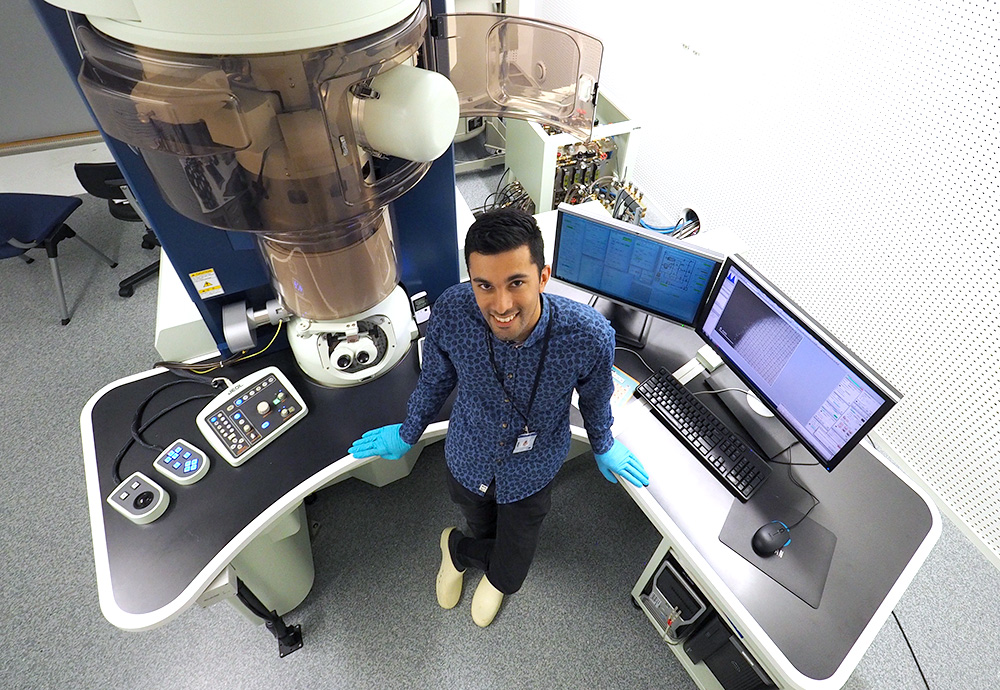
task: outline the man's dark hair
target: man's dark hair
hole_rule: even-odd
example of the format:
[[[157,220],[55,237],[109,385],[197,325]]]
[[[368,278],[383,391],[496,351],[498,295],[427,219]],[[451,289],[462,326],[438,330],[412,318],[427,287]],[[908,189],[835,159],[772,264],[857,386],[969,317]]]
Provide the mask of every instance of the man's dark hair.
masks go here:
[[[516,249],[522,246],[528,247],[532,263],[536,265],[540,274],[545,264],[543,239],[539,228],[533,216],[522,210],[514,208],[500,208],[481,214],[470,227],[466,236],[464,251],[467,268],[471,253],[476,252],[486,255],[493,255]]]

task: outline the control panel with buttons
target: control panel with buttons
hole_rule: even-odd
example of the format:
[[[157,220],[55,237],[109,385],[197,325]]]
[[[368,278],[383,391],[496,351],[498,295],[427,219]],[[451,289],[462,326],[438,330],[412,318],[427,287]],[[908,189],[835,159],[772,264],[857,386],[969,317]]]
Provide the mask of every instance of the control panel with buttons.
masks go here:
[[[118,485],[106,500],[112,507],[131,521],[137,524],[147,524],[159,518],[166,510],[169,504],[169,494],[146,476],[140,472],[135,472]]]
[[[303,417],[309,411],[301,397],[280,370],[275,367],[268,367],[238,381],[211,401],[198,415],[197,422],[199,429],[214,449],[231,465],[240,466]]]
[[[183,439],[178,439],[164,449],[153,463],[154,468],[177,483],[183,485],[192,484],[200,479],[207,473],[210,462],[205,453]]]

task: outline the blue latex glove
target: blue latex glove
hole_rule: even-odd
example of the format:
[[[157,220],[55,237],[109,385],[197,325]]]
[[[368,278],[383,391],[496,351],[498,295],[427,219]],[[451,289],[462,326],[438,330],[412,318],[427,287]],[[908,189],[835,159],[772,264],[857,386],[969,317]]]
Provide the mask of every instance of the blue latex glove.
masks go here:
[[[377,456],[392,460],[399,459],[413,447],[401,439],[400,432],[401,424],[394,424],[366,431],[361,438],[355,441],[348,451],[356,458],[363,458]]]
[[[615,440],[613,446],[608,452],[594,455],[599,468],[607,480],[617,484],[615,473],[636,486],[647,486],[649,482],[648,475],[641,464],[628,449],[620,441]]]

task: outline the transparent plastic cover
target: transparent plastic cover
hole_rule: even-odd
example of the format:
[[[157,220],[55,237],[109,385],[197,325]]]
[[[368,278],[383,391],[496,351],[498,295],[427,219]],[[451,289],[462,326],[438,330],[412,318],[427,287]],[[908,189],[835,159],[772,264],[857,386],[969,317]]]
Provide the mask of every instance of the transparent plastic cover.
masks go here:
[[[346,221],[377,211],[415,185],[430,166],[423,162],[407,162],[376,178],[368,151],[361,145],[351,117],[352,87],[397,66],[411,63],[426,40],[426,15],[422,6],[406,20],[373,35],[321,49],[261,55],[202,55],[178,53],[123,43],[92,28],[83,17],[76,15],[75,31],[84,59],[78,81],[105,133],[139,149],[166,201],[177,211],[195,221],[223,229],[264,233],[326,233],[339,226],[359,240]]]
[[[449,65],[451,81],[459,92],[461,116],[470,117],[481,115],[506,116],[549,124],[585,140],[591,135],[603,46],[598,39],[564,26],[532,19],[490,14],[456,14],[440,16],[439,35],[435,38],[439,64]]]

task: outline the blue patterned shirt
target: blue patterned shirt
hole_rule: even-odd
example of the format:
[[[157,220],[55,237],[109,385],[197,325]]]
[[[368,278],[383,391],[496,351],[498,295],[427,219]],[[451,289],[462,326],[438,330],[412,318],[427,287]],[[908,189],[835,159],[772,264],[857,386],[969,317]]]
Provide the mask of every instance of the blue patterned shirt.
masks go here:
[[[497,503],[508,503],[525,498],[545,487],[555,476],[568,454],[571,439],[569,417],[573,388],[579,392],[578,404],[594,453],[608,452],[613,444],[610,400],[613,390],[614,331],[606,319],[589,306],[555,295],[543,294],[541,318],[523,344],[502,342],[491,332],[476,303],[471,283],[463,283],[447,289],[435,302],[424,343],[422,373],[408,403],[408,414],[399,432],[404,442],[415,443],[456,386],[457,390],[445,443],[446,462],[455,479],[469,490],[482,495],[494,479]],[[512,452],[525,423],[518,411],[528,415],[530,431],[538,434],[530,451]],[[555,312],[541,376],[530,413],[527,408],[535,380],[547,330]],[[492,340],[497,368],[513,401],[499,384],[491,363],[487,338]]]

